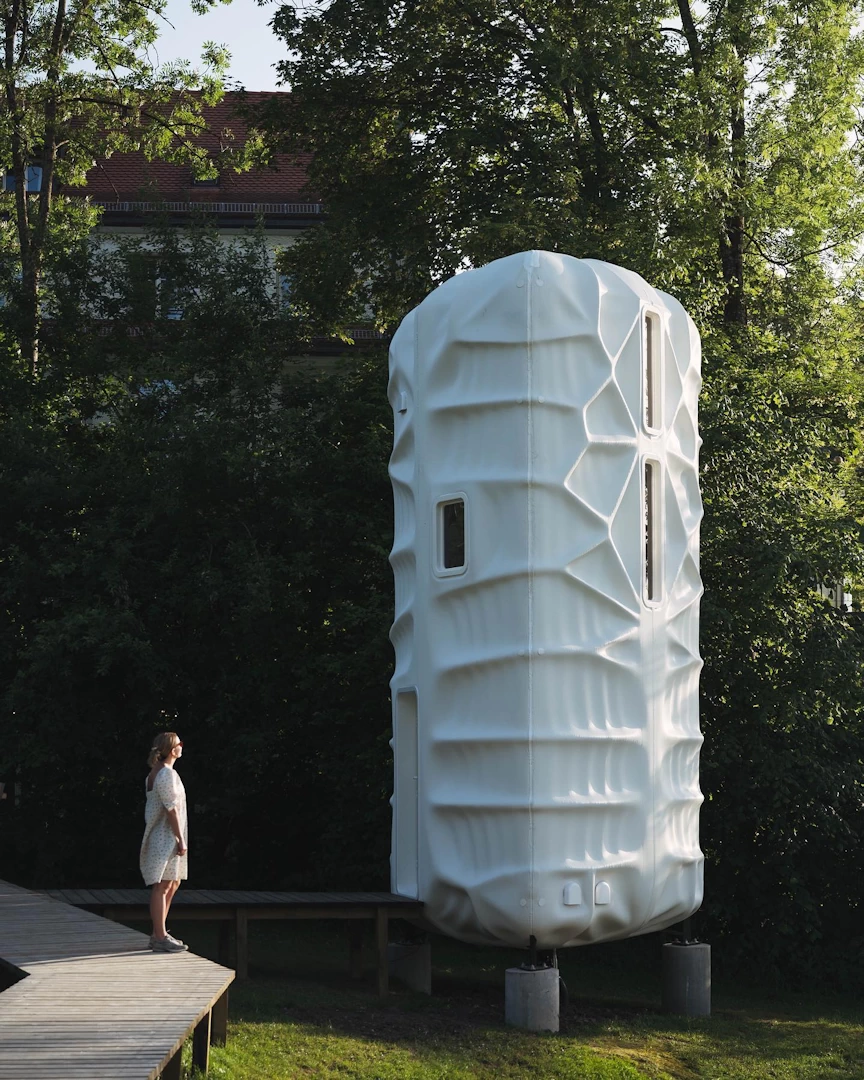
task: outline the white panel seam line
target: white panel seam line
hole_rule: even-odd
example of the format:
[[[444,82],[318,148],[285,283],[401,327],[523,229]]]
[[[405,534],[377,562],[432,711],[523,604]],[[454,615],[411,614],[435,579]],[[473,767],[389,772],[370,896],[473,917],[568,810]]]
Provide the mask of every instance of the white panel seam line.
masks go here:
[[[532,336],[533,308],[533,271],[535,264],[539,265],[539,252],[531,251],[526,269],[526,331],[527,390],[528,504],[528,529],[527,544],[528,566],[528,772],[529,789],[528,810],[529,845],[529,926],[532,936],[534,931],[535,881],[534,792],[533,670],[534,664],[534,511],[533,492],[534,470],[533,381],[533,345]]]

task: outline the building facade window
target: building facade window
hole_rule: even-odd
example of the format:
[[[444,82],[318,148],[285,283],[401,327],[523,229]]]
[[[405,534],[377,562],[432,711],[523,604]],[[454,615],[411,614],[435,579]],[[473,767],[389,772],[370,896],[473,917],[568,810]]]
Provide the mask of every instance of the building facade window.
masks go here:
[[[36,193],[41,190],[42,178],[42,166],[26,166],[25,190],[30,193]],[[11,171],[7,171],[4,176],[4,191],[9,192],[15,192],[16,184],[15,174]]]

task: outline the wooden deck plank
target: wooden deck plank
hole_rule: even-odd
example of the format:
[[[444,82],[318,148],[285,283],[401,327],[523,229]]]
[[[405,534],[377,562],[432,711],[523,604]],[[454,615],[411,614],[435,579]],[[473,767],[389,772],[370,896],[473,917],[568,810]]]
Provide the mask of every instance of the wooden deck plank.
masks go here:
[[[342,891],[329,893],[261,890],[210,890],[180,888],[173,903],[183,906],[241,904],[250,906],[279,904],[303,906],[345,904],[371,904],[415,908],[422,905],[420,901],[385,892],[348,892]],[[145,889],[99,890],[65,889],[61,890],[46,890],[44,895],[74,906],[148,906],[150,892]]]
[[[105,902],[103,890],[89,888],[76,890],[87,899],[87,902],[93,905],[100,905]]]
[[[248,920],[316,919],[339,919],[347,922],[372,921],[374,925],[378,992],[384,996],[388,991],[387,951],[389,919],[420,913],[424,907],[421,901],[387,892],[305,892],[262,890],[211,890],[180,889],[174,902],[176,919],[208,919],[222,921],[234,943],[233,954],[238,979],[247,977],[248,951]],[[126,905],[112,904],[112,913],[131,921],[148,918],[147,893],[143,890],[123,890]],[[55,905],[57,911],[40,956],[46,962],[50,961],[54,934],[66,935],[62,905]],[[357,930],[352,935],[351,969],[356,973],[360,966],[357,945]],[[88,937],[80,939],[80,950],[86,954],[93,944]],[[117,951],[141,946],[123,944],[116,939]],[[232,955],[232,950],[220,947],[222,956]],[[87,890],[77,890],[75,896],[87,895]],[[184,980],[177,978],[177,986],[183,986]]]
[[[119,904],[121,905],[125,902],[121,890],[106,889],[100,891],[106,898],[108,904],[113,906]]]
[[[93,890],[85,889],[79,889],[75,891],[80,894],[84,899],[84,903],[94,906],[99,906],[102,902]]]
[[[69,904],[87,903],[87,901],[80,890],[64,889],[61,892],[65,901]]]
[[[196,890],[210,903],[221,903],[220,894],[211,890]],[[178,898],[183,890],[182,889],[178,893]]]
[[[144,887],[136,889],[124,889],[119,891],[124,898],[124,903],[135,903],[142,902],[142,898],[146,898],[145,902],[149,900],[150,890]]]
[[[188,889],[181,887],[175,898],[174,903],[212,904],[214,902],[206,891],[198,889]]]
[[[193,954],[160,954],[149,951],[147,936],[70,905],[73,898],[88,904],[101,898],[102,890],[62,890],[64,897],[38,895],[0,881],[0,956],[27,975],[0,995],[0,1080],[154,1080],[183,1043],[223,997],[234,973]]]
[[[317,904],[328,905],[332,903],[330,894],[324,893],[311,892],[299,894],[299,902],[305,905],[312,905]]]
[[[219,903],[236,905],[237,904],[246,904],[250,895],[248,892],[237,890],[219,890],[215,893],[219,898]]]

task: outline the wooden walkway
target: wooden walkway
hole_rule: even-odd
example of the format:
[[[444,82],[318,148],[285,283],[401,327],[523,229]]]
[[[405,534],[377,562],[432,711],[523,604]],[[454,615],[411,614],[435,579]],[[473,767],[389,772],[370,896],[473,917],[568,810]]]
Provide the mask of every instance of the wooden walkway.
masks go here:
[[[149,951],[148,936],[0,880],[0,1080],[156,1080],[180,1080],[180,1051],[187,1036],[194,1032],[194,1059],[206,1071],[210,1042],[224,1042],[227,1023],[227,988],[234,978],[233,972],[193,954],[159,954]]]
[[[181,887],[172,904],[172,914],[177,920],[198,919],[221,921],[224,931],[220,959],[235,966],[238,978],[246,978],[248,974],[248,924],[250,920],[272,919],[344,919],[349,927],[349,966],[352,976],[356,978],[362,974],[362,937],[363,921],[374,921],[378,991],[382,996],[388,993],[388,959],[389,919],[421,915],[423,902],[384,892],[328,893],[216,890],[188,889]],[[145,889],[93,890],[49,890],[46,895],[110,918],[132,921],[149,920],[149,892]]]

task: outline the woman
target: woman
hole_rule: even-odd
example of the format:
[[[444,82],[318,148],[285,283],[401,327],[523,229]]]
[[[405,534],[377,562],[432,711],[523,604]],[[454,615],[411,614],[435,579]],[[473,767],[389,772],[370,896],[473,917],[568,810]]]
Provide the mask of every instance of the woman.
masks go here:
[[[146,782],[145,831],[140,854],[140,867],[146,885],[151,886],[150,911],[153,927],[149,948],[157,952],[182,952],[189,947],[168,933],[166,923],[172,900],[180,884],[188,875],[188,861],[187,856],[188,832],[185,789],[174,768],[175,763],[182,754],[183,745],[175,732],[163,732],[154,739],[148,759],[151,769]]]

